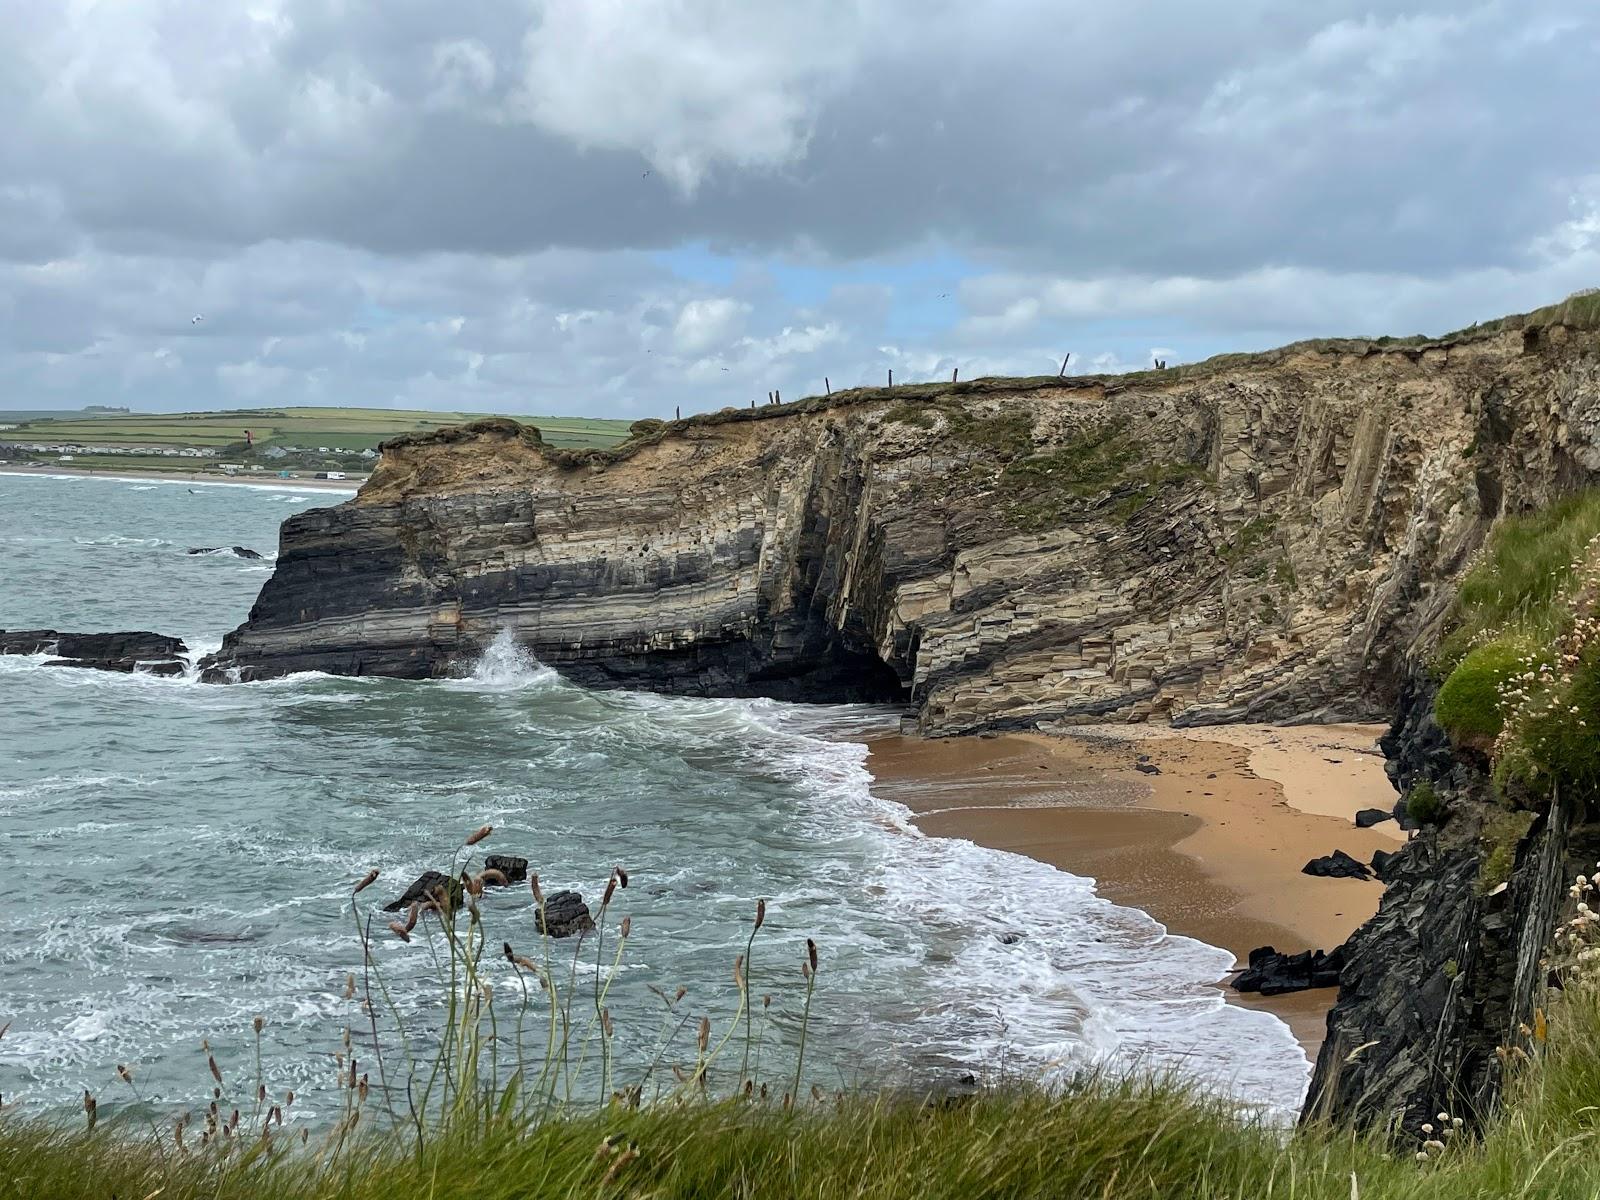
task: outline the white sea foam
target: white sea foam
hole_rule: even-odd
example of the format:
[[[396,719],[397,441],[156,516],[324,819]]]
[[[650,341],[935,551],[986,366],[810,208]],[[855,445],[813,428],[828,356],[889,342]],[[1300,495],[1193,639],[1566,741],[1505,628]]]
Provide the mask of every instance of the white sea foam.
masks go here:
[[[807,715],[791,707],[754,702],[752,720],[780,736],[779,758],[796,783],[813,795],[825,813],[852,813],[881,846],[877,875],[883,902],[915,926],[953,931],[945,1002],[924,1005],[911,1019],[911,1038],[935,1048],[956,1032],[971,1065],[995,1073],[1003,1067],[1063,1080],[1085,1066],[1179,1073],[1201,1084],[1257,1106],[1278,1119],[1293,1119],[1309,1079],[1310,1063],[1288,1027],[1268,1013],[1227,1004],[1216,984],[1234,964],[1232,953],[1168,932],[1148,915],[1096,896],[1093,882],[1034,860],[956,839],[927,837],[917,830],[906,807],[872,795],[864,744],[806,736]],[[869,712],[832,712],[823,727],[834,736],[873,719]]]
[[[446,682],[445,686],[457,690],[495,693],[520,691],[548,686],[559,681],[558,672],[541,664],[526,648],[519,644],[510,629],[502,629],[483,651],[466,678]]]

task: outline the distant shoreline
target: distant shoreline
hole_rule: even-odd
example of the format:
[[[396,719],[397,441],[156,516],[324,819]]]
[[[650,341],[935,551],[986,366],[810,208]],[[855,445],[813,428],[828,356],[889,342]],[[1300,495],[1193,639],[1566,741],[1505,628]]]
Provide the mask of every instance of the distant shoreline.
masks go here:
[[[112,469],[78,468],[51,464],[34,468],[16,467],[0,467],[0,476],[47,478],[54,476],[67,476],[108,479],[136,483],[151,481],[226,486],[268,487],[280,490],[316,490],[354,493],[366,480],[364,476],[339,480],[300,478],[284,479],[269,473],[227,476],[198,472],[140,470],[136,468]]]

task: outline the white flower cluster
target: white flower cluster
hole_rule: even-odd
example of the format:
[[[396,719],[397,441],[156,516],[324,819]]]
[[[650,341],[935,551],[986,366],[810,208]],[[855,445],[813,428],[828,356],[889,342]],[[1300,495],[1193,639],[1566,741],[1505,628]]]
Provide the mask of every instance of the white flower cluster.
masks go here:
[[[1415,1157],[1418,1161],[1425,1162],[1446,1151],[1447,1143],[1459,1134],[1464,1124],[1463,1118],[1453,1117],[1446,1112],[1441,1112],[1437,1114],[1437,1126],[1433,1123],[1425,1123],[1420,1127],[1424,1139]]]
[[[1575,902],[1575,913],[1557,928],[1554,935],[1555,949],[1553,965],[1575,971],[1582,977],[1600,976],[1600,915],[1595,912],[1589,901],[1600,889],[1600,871],[1589,877],[1578,875],[1568,890],[1569,897]]]
[[[1586,665],[1592,662],[1594,648],[1600,645],[1600,535],[1588,542],[1581,557],[1571,565],[1569,599],[1570,623],[1547,650],[1536,651],[1519,660],[1519,669],[1499,685],[1498,696],[1504,721],[1491,753],[1496,761],[1520,750],[1531,774],[1544,774],[1561,765],[1547,761],[1551,737],[1563,726],[1587,731],[1589,714],[1572,702],[1573,684]]]

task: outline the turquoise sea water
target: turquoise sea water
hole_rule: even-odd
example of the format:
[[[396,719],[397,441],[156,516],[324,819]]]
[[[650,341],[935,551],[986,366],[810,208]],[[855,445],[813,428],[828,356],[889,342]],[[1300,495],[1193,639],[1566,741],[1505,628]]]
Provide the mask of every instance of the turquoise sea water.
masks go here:
[[[608,1001],[617,1021],[621,1077],[649,1057],[662,1025],[657,989],[687,988],[683,1012],[724,1022],[737,1002],[730,974],[759,896],[769,902],[753,965],[755,993],[774,996],[766,1059],[775,1072],[795,1046],[804,938],[815,937],[822,955],[808,1072],[820,1085],[922,1083],[961,1074],[1051,1077],[1095,1061],[1176,1069],[1284,1111],[1299,1101],[1309,1067],[1286,1027],[1269,1015],[1226,1005],[1213,985],[1232,957],[1095,897],[1091,882],[1015,856],[918,833],[901,806],[874,796],[862,738],[896,724],[885,710],[588,691],[568,684],[502,638],[467,678],[421,683],[306,676],[240,687],[46,667],[44,657],[0,657],[0,1019],[0,1096],[39,1106],[74,1103],[84,1088],[110,1094],[116,1063],[133,1063],[146,1095],[160,1105],[210,1099],[202,1038],[241,1069],[252,1053],[251,1019],[264,1017],[267,1085],[300,1091],[302,1116],[328,1111],[340,1031],[366,1021],[343,996],[346,972],[361,968],[348,890],[372,866],[383,872],[370,897],[389,898],[424,869],[443,865],[468,831],[492,822],[487,849],[529,857],[548,891],[574,886],[594,900],[614,863],[632,876],[611,917],[632,916],[633,939]],[[201,654],[243,619],[272,566],[278,523],[288,514],[345,497],[290,489],[0,475],[0,628],[151,629],[182,636]],[[378,957],[407,1018],[426,1028],[438,990],[427,948],[380,936]],[[519,887],[486,898],[492,940],[533,948],[532,897]],[[184,554],[186,547],[241,544],[269,555],[263,562]]]

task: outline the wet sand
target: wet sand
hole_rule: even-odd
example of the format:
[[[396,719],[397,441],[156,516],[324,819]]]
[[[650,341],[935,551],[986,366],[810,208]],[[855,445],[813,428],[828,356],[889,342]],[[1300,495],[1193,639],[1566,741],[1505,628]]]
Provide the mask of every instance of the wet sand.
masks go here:
[[[1242,963],[1251,948],[1269,944],[1285,951],[1334,947],[1374,912],[1383,886],[1377,882],[1309,877],[1300,872],[1305,863],[1338,847],[1365,861],[1377,849],[1394,849],[1404,837],[1392,821],[1365,831],[1352,826],[1355,810],[1392,805],[1395,799],[1374,744],[1380,726],[1265,727],[1175,730],[1160,726],[1091,726],[1069,729],[1060,736],[1027,735],[930,740],[896,736],[873,741],[868,766],[877,779],[875,791],[912,809],[922,830],[1019,853],[1096,880],[1101,896],[1148,912],[1171,930],[1228,949]],[[1313,1055],[1322,1038],[1331,988],[1266,999],[1229,992],[1230,1000],[1273,1012],[1288,1023]],[[1145,775],[1134,768],[1141,755],[1161,773]]]

